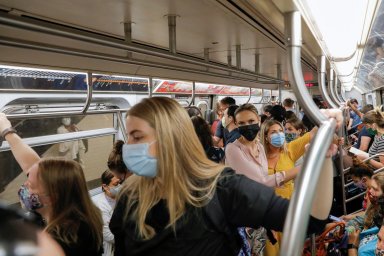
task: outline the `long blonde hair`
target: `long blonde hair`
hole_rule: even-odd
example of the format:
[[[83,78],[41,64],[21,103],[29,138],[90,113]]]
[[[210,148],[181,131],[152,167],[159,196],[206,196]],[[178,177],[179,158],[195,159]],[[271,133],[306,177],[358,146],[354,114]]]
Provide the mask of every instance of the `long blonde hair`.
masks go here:
[[[279,125],[282,129],[284,132],[284,128],[283,126],[279,121],[271,119],[272,120],[267,120],[262,124],[260,132],[260,141],[264,147],[266,155],[268,155],[269,151],[270,151],[269,147],[270,143],[268,137],[268,132],[271,126],[275,125],[275,124]],[[282,148],[281,147],[281,151],[288,152],[287,145],[287,144],[285,141],[284,144]]]
[[[40,161],[38,165],[38,176],[46,190],[52,202],[51,207],[52,210],[49,222],[45,230],[53,237],[58,240],[62,241],[66,244],[70,245],[78,242],[78,231],[82,222],[87,224],[90,229],[94,243],[95,248],[100,248],[102,245],[102,229],[103,223],[100,211],[92,202],[88,192],[86,182],[82,168],[76,161],[52,158],[47,158]]]
[[[169,214],[169,222],[167,227],[172,227],[175,232],[176,222],[186,212],[186,205],[191,205],[197,207],[202,207],[209,201],[215,191],[217,181],[224,166],[213,162],[208,159],[200,142],[195,132],[191,121],[186,111],[175,101],[169,98],[161,97],[145,98],[129,110],[127,116],[134,116],[145,120],[155,130],[157,151],[157,176],[154,178],[149,178],[133,175],[125,181],[121,196],[127,196],[128,200],[125,221],[131,220],[135,220],[140,237],[144,239],[151,239],[155,234],[155,230],[144,222],[150,209],[162,199],[166,199],[166,203]]]

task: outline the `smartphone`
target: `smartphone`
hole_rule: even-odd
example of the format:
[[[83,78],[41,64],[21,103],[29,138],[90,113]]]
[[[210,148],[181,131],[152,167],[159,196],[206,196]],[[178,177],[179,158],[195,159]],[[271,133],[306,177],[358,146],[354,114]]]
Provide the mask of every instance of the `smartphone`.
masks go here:
[[[335,216],[331,215],[329,215],[329,219],[333,221],[340,222],[344,221],[343,220]]]

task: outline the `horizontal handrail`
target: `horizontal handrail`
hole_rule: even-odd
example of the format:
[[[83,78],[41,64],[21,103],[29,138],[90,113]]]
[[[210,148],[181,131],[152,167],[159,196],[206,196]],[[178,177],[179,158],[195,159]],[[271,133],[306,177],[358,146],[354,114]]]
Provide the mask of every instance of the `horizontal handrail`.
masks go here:
[[[36,113],[20,114],[13,114],[7,115],[8,120],[15,119],[23,119],[44,118],[60,117],[77,116],[89,115],[102,114],[108,114],[126,112],[129,110],[127,109],[110,109],[106,110],[99,110],[87,111],[86,113],[78,112],[63,111],[57,112]]]
[[[27,138],[22,139],[24,143],[25,143],[32,147],[37,146],[47,145],[64,142],[69,141],[84,139],[113,135],[117,134],[119,131],[114,128],[104,128],[102,129],[97,129],[84,131],[80,131],[68,133],[41,136],[37,137]],[[10,150],[10,147],[7,141],[3,141],[3,142],[0,148],[0,152]]]

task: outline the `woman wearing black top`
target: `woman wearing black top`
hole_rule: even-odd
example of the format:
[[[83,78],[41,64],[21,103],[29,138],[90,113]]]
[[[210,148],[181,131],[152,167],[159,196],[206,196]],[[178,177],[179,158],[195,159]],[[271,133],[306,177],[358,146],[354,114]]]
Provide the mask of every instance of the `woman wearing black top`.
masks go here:
[[[1,134],[8,142],[15,158],[27,176],[27,180],[21,187],[19,191],[19,195],[22,206],[28,210],[36,213],[42,218],[41,221],[45,231],[49,234],[60,244],[66,255],[101,255],[102,251],[102,226],[103,224],[100,211],[92,202],[89,196],[83,171],[80,165],[72,160],[52,159],[41,159],[34,150],[24,143],[11,127],[11,124],[3,113],[0,113],[0,128]]]
[[[110,227],[115,237],[115,255],[221,255],[237,255],[241,245],[237,236],[237,227],[257,227],[261,225],[274,230],[282,230],[289,201],[276,196],[273,190],[251,180],[244,176],[234,174],[233,170],[226,168],[223,172],[224,166],[213,162],[208,159],[195,133],[186,111],[174,100],[161,97],[146,99],[132,107],[128,112],[126,122],[128,141],[123,147],[123,159],[126,165],[134,174],[125,181],[115,211],[111,220]],[[332,201],[332,179],[333,173],[331,160],[327,158],[317,187],[322,189],[314,199],[309,230],[314,231],[322,228],[321,220],[327,219]],[[342,118],[340,111],[329,111],[331,115],[337,118],[338,124]]]

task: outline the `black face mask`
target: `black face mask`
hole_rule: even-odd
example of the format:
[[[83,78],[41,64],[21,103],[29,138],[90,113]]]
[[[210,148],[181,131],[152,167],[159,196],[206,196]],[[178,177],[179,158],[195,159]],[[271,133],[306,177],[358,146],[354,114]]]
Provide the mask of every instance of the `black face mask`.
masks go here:
[[[257,124],[250,124],[252,125],[247,125],[238,127],[239,132],[245,139],[249,141],[253,141],[256,137],[260,129],[259,125]]]

